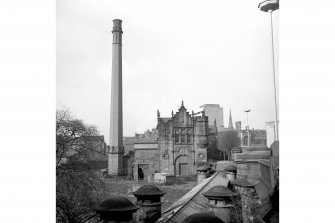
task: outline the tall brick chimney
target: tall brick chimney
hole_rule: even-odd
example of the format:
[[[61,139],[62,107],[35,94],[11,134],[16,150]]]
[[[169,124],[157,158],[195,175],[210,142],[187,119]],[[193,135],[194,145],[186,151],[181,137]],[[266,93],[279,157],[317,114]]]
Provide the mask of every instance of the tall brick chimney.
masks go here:
[[[113,22],[113,34],[112,69],[112,78],[111,101],[110,124],[110,140],[109,138],[110,149],[108,155],[108,174],[111,175],[119,176],[124,174],[123,167],[123,158],[124,154],[123,139],[123,126],[122,103],[122,33],[123,33],[121,25],[122,21],[119,19],[114,19]]]

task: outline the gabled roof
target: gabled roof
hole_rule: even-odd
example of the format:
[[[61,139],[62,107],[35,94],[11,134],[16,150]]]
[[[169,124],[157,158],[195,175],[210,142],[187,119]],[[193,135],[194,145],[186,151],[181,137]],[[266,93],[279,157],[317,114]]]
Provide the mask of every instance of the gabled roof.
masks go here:
[[[162,217],[155,223],[164,223],[181,222],[187,217],[191,215],[208,209],[209,207],[208,203],[208,199],[202,194],[207,191],[214,186],[221,185],[227,187],[229,182],[229,181],[224,178],[221,174],[217,172],[212,177],[205,179],[172,205],[165,211],[164,210]]]

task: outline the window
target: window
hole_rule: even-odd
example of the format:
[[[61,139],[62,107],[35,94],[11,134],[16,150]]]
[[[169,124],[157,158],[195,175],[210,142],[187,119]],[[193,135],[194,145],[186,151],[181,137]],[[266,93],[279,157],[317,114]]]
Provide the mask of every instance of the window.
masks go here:
[[[180,143],[179,139],[179,135],[175,134],[175,143],[178,144]]]
[[[181,135],[181,143],[184,144],[185,144],[185,135]]]
[[[189,128],[176,128],[174,131],[174,138],[175,144],[192,144],[193,129]]]
[[[187,143],[190,144],[191,142],[191,135],[187,135]]]

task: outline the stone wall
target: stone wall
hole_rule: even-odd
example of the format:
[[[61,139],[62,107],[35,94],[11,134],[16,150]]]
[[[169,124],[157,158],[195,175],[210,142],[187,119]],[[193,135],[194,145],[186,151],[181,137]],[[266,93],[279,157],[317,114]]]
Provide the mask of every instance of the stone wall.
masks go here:
[[[253,181],[259,181],[261,180],[265,182],[270,185],[271,180],[270,177],[270,168],[267,163],[268,162],[260,160],[258,161],[252,161],[238,162],[236,166],[237,166],[237,174],[238,178],[242,178],[247,179]]]
[[[251,177],[255,179],[261,177],[261,173],[260,164],[256,163],[238,163],[237,166],[237,174],[239,177],[247,179],[249,176],[249,178]]]
[[[254,223],[263,222],[262,220],[257,217],[257,210],[261,205],[262,204],[258,197],[256,190],[252,187],[247,187],[233,186],[234,190],[240,195],[241,199],[243,221],[243,223]]]

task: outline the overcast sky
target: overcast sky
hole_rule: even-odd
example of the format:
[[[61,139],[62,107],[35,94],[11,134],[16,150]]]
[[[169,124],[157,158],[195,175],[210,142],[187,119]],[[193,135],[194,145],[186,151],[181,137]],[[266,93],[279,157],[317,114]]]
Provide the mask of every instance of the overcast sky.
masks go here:
[[[244,128],[246,121],[246,115],[243,110],[250,109],[248,125],[252,128],[265,129],[265,122],[275,120],[274,104],[271,47],[270,14],[262,12],[256,7],[261,0],[223,1],[200,1],[172,0],[166,1],[148,0],[144,1],[88,0],[57,0],[57,108],[68,107],[74,116],[83,120],[87,123],[96,125],[108,144],[109,136],[109,120],[111,89],[112,43],[112,19],[121,19],[123,27],[123,86],[124,136],[131,136],[156,126],[156,112],[159,108],[162,117],[170,117],[172,109],[175,113],[183,100],[188,111],[200,111],[201,104],[220,104],[224,110],[224,125],[228,125],[229,108],[232,110],[233,122],[240,120]],[[278,10],[273,13],[275,37],[276,67],[278,67]]]

